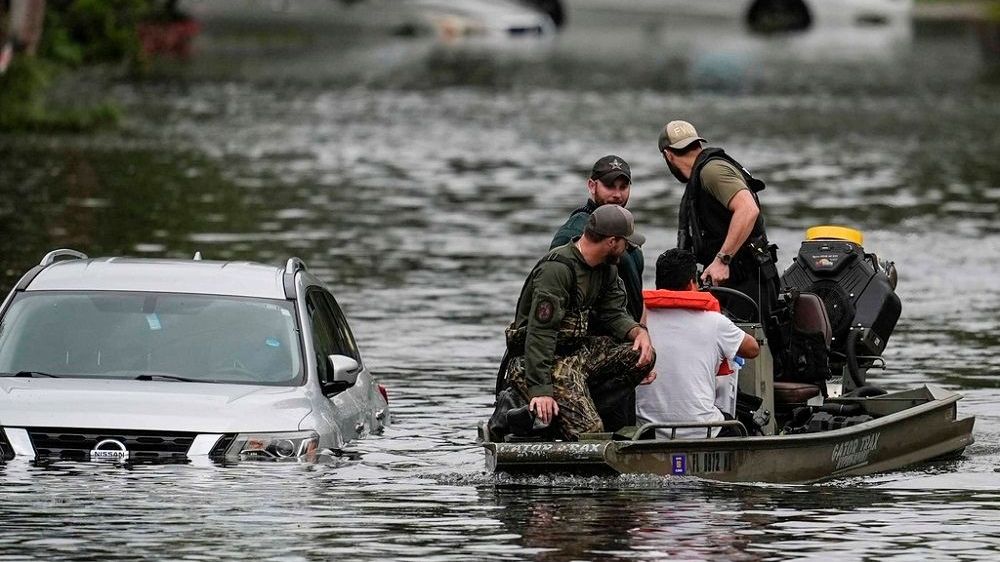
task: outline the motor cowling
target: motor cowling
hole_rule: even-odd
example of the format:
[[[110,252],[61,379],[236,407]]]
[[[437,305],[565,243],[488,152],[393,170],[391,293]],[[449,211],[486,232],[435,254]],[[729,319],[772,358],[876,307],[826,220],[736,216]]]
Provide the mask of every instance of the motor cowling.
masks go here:
[[[901,313],[901,303],[895,292],[897,278],[894,263],[880,261],[875,254],[866,253],[862,245],[863,239],[861,232],[849,228],[824,226],[810,228],[792,264],[781,276],[783,288],[813,293],[822,299],[828,314],[832,332],[831,351],[838,357],[858,357],[853,366],[863,368],[872,364],[870,357],[881,355]]]

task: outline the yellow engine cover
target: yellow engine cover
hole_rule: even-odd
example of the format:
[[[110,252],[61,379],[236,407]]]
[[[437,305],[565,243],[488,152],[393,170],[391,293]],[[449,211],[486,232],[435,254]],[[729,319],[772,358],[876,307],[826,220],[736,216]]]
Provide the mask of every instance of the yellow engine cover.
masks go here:
[[[863,245],[863,235],[860,231],[848,227],[828,225],[810,227],[806,232],[806,240],[833,239],[850,241],[859,245]]]

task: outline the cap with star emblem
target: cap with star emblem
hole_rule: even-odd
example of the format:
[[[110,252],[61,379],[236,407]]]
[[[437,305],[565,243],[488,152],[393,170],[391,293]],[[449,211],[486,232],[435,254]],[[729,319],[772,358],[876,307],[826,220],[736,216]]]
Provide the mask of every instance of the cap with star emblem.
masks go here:
[[[619,177],[623,177],[631,184],[631,172],[629,166],[625,160],[615,155],[609,155],[599,159],[593,166],[590,178],[601,181],[605,186],[612,186]]]

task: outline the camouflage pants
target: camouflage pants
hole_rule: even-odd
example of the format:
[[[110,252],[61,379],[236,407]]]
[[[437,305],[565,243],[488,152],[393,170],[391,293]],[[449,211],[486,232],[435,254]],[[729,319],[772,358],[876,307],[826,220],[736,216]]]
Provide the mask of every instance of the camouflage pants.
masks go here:
[[[565,439],[576,440],[580,433],[601,432],[604,428],[589,389],[599,387],[603,389],[633,389],[652,370],[653,362],[643,367],[636,367],[640,352],[632,350],[632,343],[618,343],[606,336],[586,337],[584,344],[571,354],[556,356],[552,374],[553,396],[560,410],[555,423]],[[511,360],[507,373],[509,384],[523,396],[527,397],[527,382],[525,377],[524,356],[518,356]]]

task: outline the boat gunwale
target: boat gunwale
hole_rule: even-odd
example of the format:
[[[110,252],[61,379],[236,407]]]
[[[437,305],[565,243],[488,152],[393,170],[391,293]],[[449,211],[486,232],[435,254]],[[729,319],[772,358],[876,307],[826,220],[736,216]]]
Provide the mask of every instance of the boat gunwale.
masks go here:
[[[893,469],[960,451],[975,441],[973,433],[975,416],[958,417],[956,402],[963,398],[961,394],[932,385],[924,385],[882,396],[848,400],[852,402],[880,399],[884,402],[915,401],[914,405],[863,423],[838,429],[802,434],[715,438],[626,440],[609,438],[565,441],[482,442],[486,453],[487,469],[491,472],[524,473],[543,473],[582,470],[613,474],[638,473],[666,474],[640,459],[647,456],[706,454],[725,452],[740,455],[767,455],[770,451],[787,456],[788,451],[798,449],[809,457],[881,432],[896,437],[890,441],[896,443],[906,433],[906,451],[892,453],[884,449],[884,438],[871,457],[860,464],[827,471],[815,472],[816,466],[797,477],[758,474],[730,477],[719,474],[691,473],[703,478],[728,482],[763,482],[805,484],[851,475],[859,475]],[[941,431],[930,431],[931,425]],[[631,465],[638,458],[640,465]]]
[[[809,433],[739,437],[723,437],[688,439],[651,439],[632,441],[614,441],[619,451],[637,450],[652,446],[659,448],[669,448],[664,445],[681,444],[686,447],[696,446],[700,448],[721,448],[727,445],[734,446],[749,446],[753,448],[781,448],[820,444],[824,441],[846,438],[873,430],[886,428],[917,416],[950,406],[962,398],[960,394],[935,387],[936,390],[941,390],[947,394],[935,397],[931,385],[924,385],[923,389],[928,389],[930,396],[926,402],[912,406],[891,414],[862,423],[841,428]],[[888,396],[873,398],[887,400],[894,397]],[[899,397],[898,400],[912,400],[916,399]],[[961,420],[956,417],[956,422]],[[781,445],[776,447],[770,445]]]
[[[926,402],[862,423],[846,427],[811,433],[736,437],[690,438],[679,438],[673,439],[659,438],[634,440],[592,439],[576,441],[535,441],[513,442],[483,440],[482,445],[493,449],[506,447],[519,448],[527,444],[558,444],[562,447],[571,448],[575,445],[589,445],[595,443],[612,443],[619,452],[636,452],[651,449],[668,449],[680,446],[685,448],[710,449],[728,448],[733,449],[774,449],[818,445],[826,441],[837,440],[892,426],[909,419],[950,406],[963,398],[961,394],[932,385],[925,386],[871,398],[844,400],[854,403],[863,403],[868,400],[901,401],[922,399],[918,397],[892,396],[917,391],[926,391]],[[955,418],[955,423],[966,418]]]

